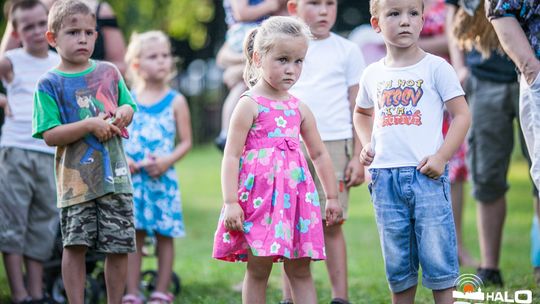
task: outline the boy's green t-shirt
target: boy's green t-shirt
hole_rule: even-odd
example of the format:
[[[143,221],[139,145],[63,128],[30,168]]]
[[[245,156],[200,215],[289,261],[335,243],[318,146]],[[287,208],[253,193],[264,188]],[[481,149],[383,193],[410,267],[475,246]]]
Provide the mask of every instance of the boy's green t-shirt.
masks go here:
[[[49,71],[39,80],[34,97],[34,107],[32,127],[33,138],[42,138],[43,132],[60,125],[72,123],[96,116],[100,113],[107,113],[112,116],[118,106],[127,105],[137,109],[121,75],[114,65],[106,62],[92,62],[91,66],[85,71],[73,74],[69,74],[56,70]],[[132,193],[131,179],[122,144],[121,138],[116,136],[105,142],[100,142],[93,134],[89,133],[83,138],[69,145],[57,147],[55,157],[55,171],[57,187],[58,207],[65,207],[89,201],[110,193]]]

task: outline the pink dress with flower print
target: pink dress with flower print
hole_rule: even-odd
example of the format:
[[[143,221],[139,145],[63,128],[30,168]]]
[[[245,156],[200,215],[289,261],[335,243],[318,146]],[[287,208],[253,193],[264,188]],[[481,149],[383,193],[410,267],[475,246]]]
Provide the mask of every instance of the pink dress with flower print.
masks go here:
[[[298,107],[299,102],[294,96],[283,102],[277,102],[261,96],[251,96],[249,92],[244,95],[250,96],[258,105],[258,115],[247,136],[245,147],[240,162],[240,169],[238,189],[238,201],[244,212],[245,219],[243,231],[229,231],[225,229],[222,219],[223,209],[219,221],[214,241],[213,258],[229,261],[247,261],[247,253],[249,249],[254,256],[272,256],[274,261],[281,261],[285,258],[290,259],[309,257],[314,260],[326,259],[318,194],[299,145],[299,134],[301,119]]]

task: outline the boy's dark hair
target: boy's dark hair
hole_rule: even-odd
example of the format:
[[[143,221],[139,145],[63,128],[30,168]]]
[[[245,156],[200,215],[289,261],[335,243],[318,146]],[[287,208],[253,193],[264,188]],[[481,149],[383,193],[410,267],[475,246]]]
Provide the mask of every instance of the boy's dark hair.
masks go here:
[[[95,21],[96,17],[93,11],[84,3],[78,0],[57,0],[53,5],[49,13],[48,22],[48,30],[53,33],[58,33],[62,26],[62,25],[66,18],[72,16],[76,14],[90,15]]]
[[[14,29],[16,29],[17,23],[17,19],[13,17],[16,10],[28,10],[38,6],[42,6],[47,14],[48,10],[44,3],[39,0],[14,0],[12,1],[7,1],[4,5],[4,13],[11,22]]]

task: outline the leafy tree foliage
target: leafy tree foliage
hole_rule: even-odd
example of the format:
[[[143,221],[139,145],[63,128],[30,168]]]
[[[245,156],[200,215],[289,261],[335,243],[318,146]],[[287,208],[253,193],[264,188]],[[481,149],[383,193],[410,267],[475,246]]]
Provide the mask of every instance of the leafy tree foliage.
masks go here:
[[[190,46],[194,51],[204,47],[208,39],[207,24],[214,19],[216,6],[220,1],[203,0],[110,0],[109,3],[114,9],[117,15],[118,21],[127,36],[134,31],[139,32],[154,29],[159,29],[164,31],[174,39],[188,41]]]

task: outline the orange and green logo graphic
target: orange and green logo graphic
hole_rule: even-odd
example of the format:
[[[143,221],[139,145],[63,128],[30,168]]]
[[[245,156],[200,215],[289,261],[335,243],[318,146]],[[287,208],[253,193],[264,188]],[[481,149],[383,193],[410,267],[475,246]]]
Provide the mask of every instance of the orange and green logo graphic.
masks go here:
[[[473,274],[463,274],[456,279],[455,284],[457,291],[464,293],[468,293],[481,292],[481,290],[484,286],[482,280],[477,276]]]
[[[483,292],[484,285],[482,280],[477,276],[473,274],[462,274],[454,282],[456,288],[453,292],[454,304],[481,304],[485,302],[490,303],[516,303],[531,304],[533,296],[531,290],[518,290],[513,292],[505,291],[493,291]]]

